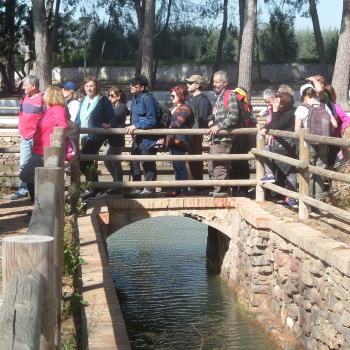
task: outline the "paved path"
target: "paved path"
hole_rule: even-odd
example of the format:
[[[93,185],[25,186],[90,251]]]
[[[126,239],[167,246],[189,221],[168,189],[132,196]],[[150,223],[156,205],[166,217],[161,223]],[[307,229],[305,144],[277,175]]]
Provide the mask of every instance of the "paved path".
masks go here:
[[[107,255],[102,239],[96,215],[107,212],[107,208],[101,206],[104,202],[96,201],[93,208],[89,209],[86,216],[78,218],[78,225],[80,244],[80,254],[87,264],[81,265],[81,289],[83,300],[88,301],[88,306],[84,307],[82,316],[84,333],[83,338],[88,340],[88,348],[91,350],[105,350],[114,349],[129,350],[131,349],[125,327],[124,321],[116,293],[109,267]]]

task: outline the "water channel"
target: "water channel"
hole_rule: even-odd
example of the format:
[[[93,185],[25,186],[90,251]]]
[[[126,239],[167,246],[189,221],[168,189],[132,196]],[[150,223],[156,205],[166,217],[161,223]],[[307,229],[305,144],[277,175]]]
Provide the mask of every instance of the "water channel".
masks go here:
[[[255,322],[252,317],[243,313],[237,306],[236,296],[217,275],[208,273],[205,267],[206,261],[207,226],[191,219],[172,217],[162,217],[144,220],[125,227],[108,238],[108,246],[111,268],[131,344],[132,349],[209,349],[271,350],[277,349]]]

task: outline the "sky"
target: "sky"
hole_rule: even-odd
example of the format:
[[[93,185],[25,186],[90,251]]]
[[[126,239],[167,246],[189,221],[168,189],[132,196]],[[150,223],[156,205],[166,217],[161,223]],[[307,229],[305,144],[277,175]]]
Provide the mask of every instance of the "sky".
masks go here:
[[[343,0],[318,0],[317,8],[321,30],[324,29],[335,28],[340,29],[341,21],[343,6]],[[295,30],[310,28],[311,30],[313,26],[311,18],[305,18],[298,15],[295,22]],[[268,21],[268,15],[266,15],[265,6],[262,1],[258,1],[258,7],[261,8],[264,13],[263,17],[264,21]]]
[[[343,0],[319,0],[317,5],[317,9],[320,23],[321,30],[324,29],[335,28],[340,29],[342,13],[343,5]],[[309,28],[312,30],[313,27],[311,18],[306,18],[299,16],[296,17],[295,26],[296,30]],[[258,0],[258,9],[262,11],[262,16],[261,18],[263,22],[267,23],[269,19],[268,9],[263,0]],[[101,18],[108,20],[108,18],[102,10],[100,14]],[[238,1],[234,0],[233,6],[237,9],[238,5]],[[80,16],[80,13],[77,10],[75,17],[77,20]],[[238,14],[236,19],[235,17],[235,23],[239,23]],[[193,0],[194,3],[198,0]]]

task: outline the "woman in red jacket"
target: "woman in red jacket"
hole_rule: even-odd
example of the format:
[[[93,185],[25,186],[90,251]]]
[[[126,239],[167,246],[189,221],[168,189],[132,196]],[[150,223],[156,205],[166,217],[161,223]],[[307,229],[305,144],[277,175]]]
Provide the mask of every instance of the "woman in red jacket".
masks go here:
[[[34,201],[34,191],[35,167],[44,167],[44,148],[50,145],[50,136],[54,131],[54,127],[64,127],[68,130],[67,121],[68,117],[65,109],[66,103],[60,88],[53,86],[49,86],[43,94],[43,103],[47,109],[39,119],[36,125],[36,129],[33,136],[33,145],[31,157],[20,173],[20,179],[27,184],[28,189],[32,202]],[[74,126],[73,122],[72,126]]]

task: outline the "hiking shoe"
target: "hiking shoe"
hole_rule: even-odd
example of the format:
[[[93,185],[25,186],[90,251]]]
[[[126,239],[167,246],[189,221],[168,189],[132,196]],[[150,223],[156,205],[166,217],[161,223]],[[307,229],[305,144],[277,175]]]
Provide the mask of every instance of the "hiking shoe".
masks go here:
[[[230,197],[230,194],[229,194],[225,192],[214,192],[212,196],[214,198],[225,198]]]
[[[282,203],[280,204],[276,204],[279,206],[289,207],[294,208],[298,208],[298,204],[296,200],[292,199],[293,198],[286,197]]]
[[[18,192],[18,193],[15,194],[10,197],[11,200],[16,200],[23,197],[28,197],[28,192],[24,194]]]
[[[145,188],[144,188],[140,194],[139,194],[137,198],[150,198],[155,197],[155,190],[153,189],[149,190]]]
[[[106,191],[107,195],[111,195],[123,193],[122,192],[120,188],[111,188],[113,189],[108,189],[110,190]]]
[[[275,181],[275,179],[273,175],[268,175],[264,176],[264,177],[260,179],[260,182],[270,183],[274,183]]]
[[[177,192],[173,191],[175,192],[169,192],[165,193],[165,196],[168,197],[174,197],[181,196],[181,192]]]
[[[98,199],[107,195],[104,190],[99,189],[95,188],[97,189],[94,189],[86,195],[84,196],[84,200],[88,200],[89,199],[94,200]]]
[[[136,188],[132,188],[128,193],[124,193],[124,198],[137,198],[142,191],[141,189]]]

